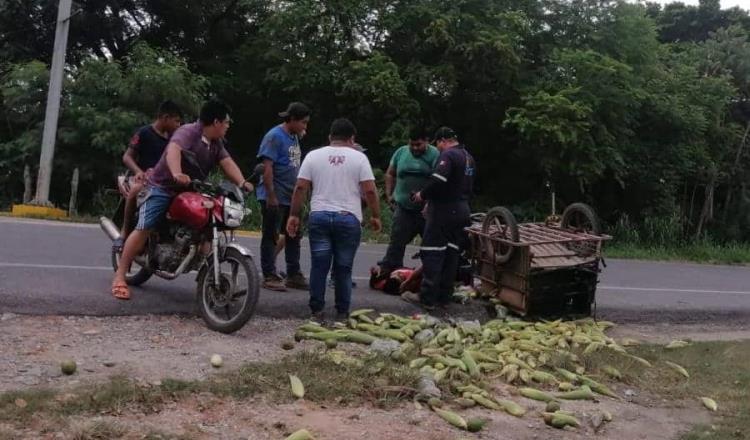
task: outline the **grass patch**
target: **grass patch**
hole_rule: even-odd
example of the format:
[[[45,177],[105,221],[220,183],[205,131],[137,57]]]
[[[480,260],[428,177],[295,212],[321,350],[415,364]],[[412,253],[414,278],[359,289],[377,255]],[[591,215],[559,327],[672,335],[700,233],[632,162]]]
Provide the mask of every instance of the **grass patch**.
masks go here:
[[[699,242],[700,243],[686,244],[672,247],[643,245],[626,243],[616,243],[606,246],[604,253],[606,257],[614,258],[673,261],[687,261],[714,264],[745,264],[750,263],[750,244],[736,243],[724,245]]]
[[[406,367],[386,359],[372,358],[363,362],[353,359],[341,362],[324,353],[301,352],[272,363],[249,363],[236,370],[222,373],[202,381],[163,380],[160,386],[145,386],[123,377],[113,377],[108,383],[82,386],[67,392],[39,389],[0,394],[0,422],[10,422],[19,426],[27,422],[34,416],[51,417],[96,414],[119,414],[130,411],[149,413],[159,411],[166,403],[176,401],[198,393],[209,393],[219,397],[242,399],[256,395],[263,395],[276,402],[293,401],[288,376],[295,373],[302,381],[306,388],[305,399],[316,402],[333,402],[339,404],[357,404],[367,401],[382,407],[388,407],[408,396],[417,379],[415,373]]]
[[[614,365],[624,374],[623,382],[643,390],[654,393],[674,401],[689,400],[697,402],[700,397],[709,397],[717,401],[719,408],[714,419],[715,429],[709,426],[696,426],[682,437],[683,440],[734,440],[748,437],[750,424],[750,341],[723,341],[719,342],[696,342],[687,347],[678,349],[667,349],[662,346],[647,345],[629,349],[631,353],[649,360],[654,365],[649,369],[632,360],[624,360],[622,356],[605,351],[599,352],[584,358],[588,370],[596,371],[605,365]],[[685,378],[663,361],[670,361],[681,365],[689,372],[690,378]]]
[[[124,437],[127,432],[128,431],[118,424],[102,420],[86,421],[79,426],[73,427],[71,439],[74,440],[101,440],[118,439]]]

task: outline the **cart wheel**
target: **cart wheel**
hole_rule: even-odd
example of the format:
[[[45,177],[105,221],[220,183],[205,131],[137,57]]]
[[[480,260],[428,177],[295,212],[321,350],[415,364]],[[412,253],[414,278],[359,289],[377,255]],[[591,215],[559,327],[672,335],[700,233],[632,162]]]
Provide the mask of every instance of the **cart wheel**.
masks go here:
[[[573,203],[566,208],[563,213],[561,223],[561,227],[565,229],[571,229],[576,232],[582,232],[597,235],[601,234],[601,228],[599,220],[593,209],[589,205],[582,203]]]
[[[485,234],[490,234],[494,237],[503,239],[515,242],[519,242],[519,232],[517,222],[511,211],[504,207],[494,207],[488,211],[482,223],[482,232]],[[493,255],[495,263],[503,263],[508,261],[512,255],[513,246],[484,236],[480,240],[482,248],[487,255]]]

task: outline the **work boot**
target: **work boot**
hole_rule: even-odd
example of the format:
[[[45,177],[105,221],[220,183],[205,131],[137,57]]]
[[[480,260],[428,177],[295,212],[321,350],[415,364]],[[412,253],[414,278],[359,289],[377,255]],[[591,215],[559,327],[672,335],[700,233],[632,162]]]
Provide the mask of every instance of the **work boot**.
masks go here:
[[[276,274],[269,274],[264,277],[262,287],[269,290],[278,291],[282,292],[287,290],[284,284],[284,280]]]
[[[287,277],[285,283],[286,287],[294,289],[305,290],[309,290],[309,284],[308,282],[302,273],[299,272]]]

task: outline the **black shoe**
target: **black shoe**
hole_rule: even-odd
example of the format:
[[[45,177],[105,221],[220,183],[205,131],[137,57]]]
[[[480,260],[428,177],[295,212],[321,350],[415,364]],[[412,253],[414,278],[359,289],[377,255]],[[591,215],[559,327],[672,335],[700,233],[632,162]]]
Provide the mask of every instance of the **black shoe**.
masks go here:
[[[336,312],[335,319],[339,322],[343,322],[347,321],[349,317],[349,313],[347,312]]]

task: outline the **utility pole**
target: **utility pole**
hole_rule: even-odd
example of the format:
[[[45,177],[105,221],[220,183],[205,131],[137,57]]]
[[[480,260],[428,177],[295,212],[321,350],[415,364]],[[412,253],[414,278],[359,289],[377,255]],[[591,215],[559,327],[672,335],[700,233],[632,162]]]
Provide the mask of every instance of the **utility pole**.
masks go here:
[[[59,112],[67,43],[70,22],[71,0],[59,0],[55,37],[45,118],[39,169],[37,180],[36,197],[31,203],[37,205],[50,206],[49,194]]]

